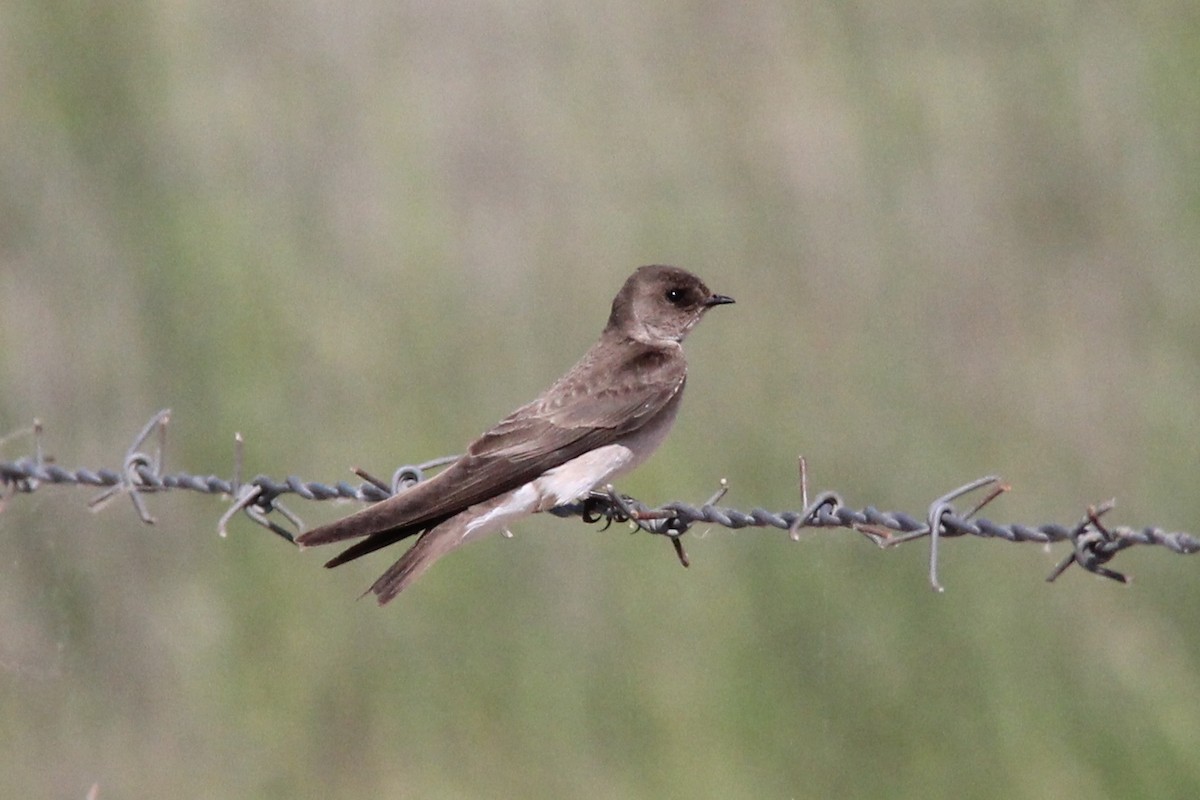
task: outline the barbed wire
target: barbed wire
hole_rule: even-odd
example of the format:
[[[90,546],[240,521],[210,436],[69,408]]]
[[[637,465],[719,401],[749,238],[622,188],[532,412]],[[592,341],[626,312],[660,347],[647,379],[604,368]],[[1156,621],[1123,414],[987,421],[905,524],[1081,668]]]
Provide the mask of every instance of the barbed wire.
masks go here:
[[[1046,544],[1070,542],[1071,548],[1046,579],[1052,582],[1074,563],[1092,573],[1127,584],[1129,577],[1106,566],[1118,553],[1136,545],[1155,545],[1181,555],[1200,552],[1200,537],[1155,527],[1106,526],[1100,519],[1114,507],[1114,500],[1087,508],[1081,520],[1073,524],[1001,524],[975,515],[1010,488],[994,475],[967,483],[931,502],[923,518],[868,507],[858,510],[845,505],[839,494],[827,490],[810,499],[806,461],[799,458],[801,510],[773,512],[760,508],[745,511],[718,505],[729,487],[725,480],[715,494],[699,506],[677,501],[654,507],[607,487],[578,502],[558,507],[548,512],[559,517],[578,517],[587,523],[629,523],[637,530],[668,537],[683,567],[690,563],[681,539],[697,523],[731,528],[778,528],[795,540],[808,528],[842,528],[857,531],[883,549],[928,537],[930,541],[929,582],[936,591],[943,591],[937,572],[940,539],[964,536]],[[36,491],[44,485],[80,485],[104,489],[87,503],[95,511],[122,494],[129,497],[141,521],[154,524],[142,495],[175,490],[186,490],[231,498],[231,505],[217,521],[218,535],[226,537],[228,524],[239,512],[291,543],[304,527],[301,518],[283,505],[280,498],[293,494],[306,500],[344,499],[376,503],[425,479],[430,472],[455,460],[457,455],[399,467],[387,483],[356,467],[361,483],[305,481],[293,476],[278,480],[262,475],[243,481],[244,439],[235,433],[233,477],[163,472],[170,410],[156,413],[131,441],[119,469],[65,469],[44,453],[42,423],[0,439],[0,446],[22,435],[33,436],[33,455],[0,463],[0,513],[13,495]],[[986,488],[983,498],[965,512],[958,512],[953,502]],[[290,531],[269,517],[278,512],[296,531]],[[151,452],[144,450],[153,436]]]

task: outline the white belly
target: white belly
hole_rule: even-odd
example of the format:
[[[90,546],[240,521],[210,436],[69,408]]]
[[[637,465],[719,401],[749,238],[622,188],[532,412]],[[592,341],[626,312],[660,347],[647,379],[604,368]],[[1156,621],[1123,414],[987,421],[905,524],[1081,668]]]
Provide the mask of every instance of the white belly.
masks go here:
[[[594,488],[633,466],[634,452],[622,444],[612,444],[593,450],[548,471],[527,484],[469,508],[463,513],[468,519],[462,534],[464,542],[504,529],[519,518],[578,500]]]

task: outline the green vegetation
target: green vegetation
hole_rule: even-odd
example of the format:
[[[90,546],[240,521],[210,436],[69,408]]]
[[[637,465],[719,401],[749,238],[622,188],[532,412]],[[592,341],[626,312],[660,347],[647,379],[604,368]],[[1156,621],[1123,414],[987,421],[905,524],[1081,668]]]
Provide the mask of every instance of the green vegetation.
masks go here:
[[[1195,476],[1200,444],[1200,15],[1191,3],[609,4],[122,4],[11,0],[0,8],[0,436],[43,418],[51,451],[67,466],[115,466],[131,434],[159,407],[175,409],[168,468],[229,474],[234,430],[247,435],[248,471],[332,481],[450,453],[557,376],[593,341],[619,283],[640,263],[679,263],[738,300],[691,336],[689,397],[669,443],[620,487],[650,502],[704,499],[727,476],[736,507],[796,508],[795,456],[808,456],[816,488],[837,488],[852,504],[920,512],[934,496],[982,474],[1001,473],[1015,488],[987,512],[1002,521],[1074,523],[1088,504],[1118,496],[1114,522],[1200,531]],[[84,491],[51,488],[9,502],[0,516],[0,797],[130,797],[1158,798],[1199,796],[1200,562],[1155,549],[1124,554],[1117,565],[1137,578],[1129,589],[1073,570],[1052,586],[1042,581],[1062,552],[976,540],[945,543],[940,597],[926,587],[923,543],[884,553],[853,533],[710,532],[688,543],[694,566],[682,571],[665,541],[548,518],[453,554],[386,610],[356,600],[386,559],[327,570],[247,521],[217,539],[218,499],[177,495],[149,498],[159,524],[145,528],[122,501],[93,516]],[[296,501],[289,505],[312,523],[351,509]],[[27,453],[28,439],[5,442],[0,459]]]

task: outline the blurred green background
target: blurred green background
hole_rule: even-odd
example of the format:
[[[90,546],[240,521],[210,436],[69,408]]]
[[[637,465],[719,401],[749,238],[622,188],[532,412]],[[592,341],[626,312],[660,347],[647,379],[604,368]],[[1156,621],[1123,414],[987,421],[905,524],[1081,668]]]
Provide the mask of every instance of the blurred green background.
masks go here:
[[[0,7],[0,435],[45,420],[48,450],[65,466],[115,467],[134,432],[161,406],[174,409],[167,469],[230,475],[234,431],[247,435],[247,471],[333,481],[450,453],[554,379],[594,340],[618,285],[640,263],[688,266],[739,304],[712,314],[690,340],[690,394],[668,445],[620,487],[649,502],[703,499],[727,476],[734,507],[799,508],[794,459],[808,456],[815,488],[837,488],[850,503],[920,513],[934,496],[992,471],[1015,485],[987,514],[1002,521],[1075,523],[1089,503],[1119,497],[1111,522],[1200,530],[1195,467],[1200,450],[1200,15],[1196,3],[612,3],[125,3],[10,0]],[[323,571],[324,552],[299,553],[244,519],[219,540],[220,499],[180,493],[148,499],[159,524],[143,527],[124,498],[92,515],[86,490],[51,487],[10,501],[0,517],[0,796],[211,797],[897,798],[1196,797],[1200,792],[1200,563],[1154,548],[1125,553],[1114,565],[1137,577],[1129,589],[1076,571],[1044,584],[1062,549],[958,539],[943,547],[944,596],[927,589],[924,542],[883,553],[852,532],[699,531],[685,572],[662,540],[547,518],[453,554],[387,609],[357,598],[390,557]],[[293,501],[310,525],[354,508]],[[5,441],[0,459],[29,454],[27,437]]]

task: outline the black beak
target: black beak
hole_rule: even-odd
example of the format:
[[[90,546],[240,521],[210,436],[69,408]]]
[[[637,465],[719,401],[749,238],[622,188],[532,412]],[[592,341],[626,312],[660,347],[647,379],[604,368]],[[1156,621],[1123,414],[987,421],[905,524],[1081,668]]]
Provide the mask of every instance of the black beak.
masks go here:
[[[710,307],[727,304],[732,304],[736,301],[731,297],[718,294],[714,294],[704,302],[704,307]]]

